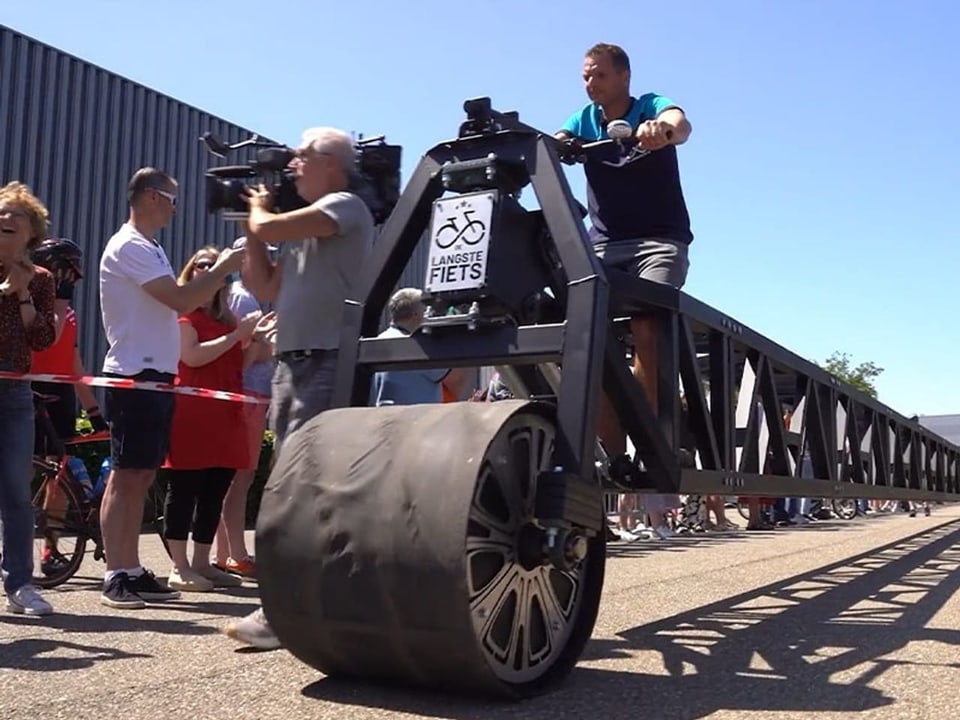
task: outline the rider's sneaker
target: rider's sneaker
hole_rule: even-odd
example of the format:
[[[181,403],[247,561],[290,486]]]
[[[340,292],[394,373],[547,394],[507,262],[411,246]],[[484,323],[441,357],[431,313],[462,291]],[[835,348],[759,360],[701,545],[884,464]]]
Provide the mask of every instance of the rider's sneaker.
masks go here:
[[[7,610],[12,613],[17,614],[24,614],[34,616],[43,616],[52,614],[54,612],[52,607],[49,602],[42,597],[36,588],[31,585],[27,585],[20,588],[7,596]]]
[[[130,589],[146,601],[155,601],[174,600],[181,597],[181,593],[165,585],[160,583],[152,572],[142,567],[142,572],[129,580]]]

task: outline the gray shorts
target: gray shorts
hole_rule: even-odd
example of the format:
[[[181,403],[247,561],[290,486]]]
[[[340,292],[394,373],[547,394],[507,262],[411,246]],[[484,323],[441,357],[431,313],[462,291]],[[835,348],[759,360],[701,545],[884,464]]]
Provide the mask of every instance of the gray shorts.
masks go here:
[[[278,360],[272,381],[271,410],[271,428],[275,434],[274,452],[278,452],[283,441],[286,437],[319,413],[330,408],[333,394],[336,366],[337,352],[333,350],[321,350],[308,353],[281,355]]]
[[[688,249],[686,244],[664,238],[644,238],[613,241],[594,245],[595,252],[605,267],[614,268],[630,273],[636,277],[681,288],[685,283],[689,266]]]

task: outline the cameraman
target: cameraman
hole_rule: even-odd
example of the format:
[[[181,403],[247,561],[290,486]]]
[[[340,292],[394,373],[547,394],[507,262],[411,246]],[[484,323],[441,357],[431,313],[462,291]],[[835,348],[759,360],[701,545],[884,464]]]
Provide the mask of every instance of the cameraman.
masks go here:
[[[279,451],[285,437],[316,415],[330,407],[344,306],[352,276],[362,267],[372,249],[375,232],[373,217],[365,202],[351,190],[356,179],[356,155],[349,134],[329,127],[306,129],[291,164],[297,191],[307,206],[287,212],[272,212],[272,195],[262,186],[248,189],[247,252],[241,272],[245,286],[262,302],[274,303],[278,319],[276,341],[277,365],[272,382],[271,425],[275,433],[275,453]],[[227,626],[226,635],[263,649],[277,648],[280,644],[260,608],[244,618]],[[269,259],[266,243],[281,245],[277,263]],[[298,591],[291,583],[290,593]]]

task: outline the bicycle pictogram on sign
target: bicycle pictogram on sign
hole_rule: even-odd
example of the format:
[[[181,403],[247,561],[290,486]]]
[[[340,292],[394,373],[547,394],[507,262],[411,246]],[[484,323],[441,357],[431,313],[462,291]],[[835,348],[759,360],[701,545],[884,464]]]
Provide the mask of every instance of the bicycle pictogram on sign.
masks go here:
[[[477,212],[471,207],[467,206],[462,209],[459,216],[453,216],[449,218],[435,230],[434,239],[434,244],[440,249],[446,250],[459,242],[472,246],[480,242],[486,237],[487,227],[482,220],[472,218]],[[464,223],[461,228],[460,222]]]

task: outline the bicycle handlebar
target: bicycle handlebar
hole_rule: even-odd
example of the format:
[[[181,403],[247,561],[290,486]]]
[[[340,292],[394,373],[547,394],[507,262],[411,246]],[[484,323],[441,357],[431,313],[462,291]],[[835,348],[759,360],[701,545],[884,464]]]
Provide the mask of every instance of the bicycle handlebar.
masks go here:
[[[618,138],[612,138],[585,143],[580,142],[574,138],[559,141],[560,145],[560,158],[562,162],[569,164],[582,163],[586,161],[586,156],[591,153],[604,150],[608,148],[617,148],[621,152],[635,148],[639,146],[639,141],[636,136],[631,133],[628,137]],[[667,133],[667,139],[672,140],[674,132],[670,129]],[[643,154],[653,152],[648,150]]]
[[[90,442],[109,440],[111,437],[109,430],[104,430],[85,433],[80,433],[65,441],[65,445],[75,445]]]

